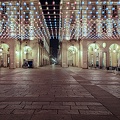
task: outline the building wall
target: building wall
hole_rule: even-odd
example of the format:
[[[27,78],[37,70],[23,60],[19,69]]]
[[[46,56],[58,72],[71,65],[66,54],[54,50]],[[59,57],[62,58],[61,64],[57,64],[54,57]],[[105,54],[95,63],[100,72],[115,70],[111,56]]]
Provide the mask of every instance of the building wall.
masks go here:
[[[103,40],[99,40],[95,42],[94,40],[82,40],[80,41],[75,41],[77,42],[71,41],[66,41],[62,42],[62,53],[61,51],[62,59],[62,67],[68,67],[69,65],[73,66],[75,66],[85,68],[91,67],[93,63],[93,67],[99,67],[99,68],[103,67],[114,66],[114,67],[118,66],[118,62],[120,58],[120,41],[116,40],[111,40],[107,41]],[[73,44],[76,49],[76,51],[73,55],[72,53],[73,51],[73,49],[70,51],[72,55],[71,56],[67,55],[68,52],[69,54],[69,50],[68,47],[73,46]],[[89,46],[92,45],[92,50],[89,49]],[[97,49],[97,51],[95,51],[95,50],[95,45]],[[106,45],[104,48],[103,44],[107,44]],[[69,64],[69,62],[73,62],[71,63]],[[93,56],[93,61],[92,59]],[[115,53],[114,51],[115,49]],[[92,58],[91,56],[92,54]],[[74,65],[71,65],[72,64]]]
[[[88,68],[89,66],[98,67],[117,66],[118,62],[120,58],[119,53],[120,55],[120,31],[119,26],[120,28],[119,21],[120,14],[119,13],[120,3],[117,1],[99,1],[101,0],[95,1],[96,0],[89,1],[81,0],[83,1],[75,0],[77,1],[67,0],[69,1],[64,0],[62,1],[61,2],[60,9],[62,21],[62,27],[60,31],[61,37],[62,46],[61,47],[61,56],[62,65],[63,67],[67,67],[68,61],[71,61],[73,66],[76,66],[84,68]],[[78,59],[73,53],[69,59],[67,55],[66,56],[67,51],[72,51],[72,49],[68,50],[69,45],[77,48]],[[97,51],[95,51],[95,46],[98,46]],[[106,44],[106,47],[103,47],[103,43]],[[76,43],[73,42],[75,39]],[[88,47],[91,46],[91,48]],[[73,64],[76,63],[75,65]]]
[[[0,4],[1,11],[0,18],[0,47],[1,51],[0,56],[0,66],[4,67],[8,67],[8,66],[5,61],[9,61],[9,67],[11,68],[22,67],[25,61],[33,61],[33,67],[35,68],[41,66],[43,66],[49,64],[49,49],[50,43],[49,41],[50,37],[49,32],[47,27],[46,29],[46,25],[44,22],[44,16],[42,13],[41,5],[39,1],[40,0],[34,0],[30,1],[26,0],[14,1],[9,1],[5,0],[7,1],[1,1]],[[3,63],[5,64],[1,64],[1,60]],[[7,54],[9,57],[9,58],[6,56]]]

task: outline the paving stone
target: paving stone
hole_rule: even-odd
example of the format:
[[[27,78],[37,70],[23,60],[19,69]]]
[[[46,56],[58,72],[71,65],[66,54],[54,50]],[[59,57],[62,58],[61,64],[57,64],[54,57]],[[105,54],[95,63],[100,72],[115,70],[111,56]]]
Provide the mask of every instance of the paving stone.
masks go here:
[[[120,116],[118,116],[116,117],[120,119]]]
[[[11,114],[14,109],[9,110],[1,109],[0,110],[0,115],[7,114]]]
[[[63,105],[75,105],[75,102],[63,102]]]
[[[120,86],[120,76],[116,75],[113,75],[113,73],[109,73],[104,70],[95,69],[82,69],[74,67],[64,68],[57,66],[51,67],[53,66],[48,66],[44,67],[41,67],[37,69],[7,69],[1,68],[0,83],[0,120],[120,120],[120,94],[119,90]]]
[[[80,112],[80,114],[87,115],[112,115],[112,113],[108,111],[102,111],[90,110],[79,110]]]
[[[57,114],[57,110],[35,110],[34,114]]]
[[[76,114],[72,115],[72,120],[118,120],[118,118],[114,117],[116,116],[113,116],[109,115],[111,116],[102,115],[104,116],[100,115],[74,115]]]
[[[26,105],[25,104],[24,109],[41,109],[42,107],[42,105]]]
[[[20,110],[16,109],[11,113],[16,114],[33,114],[34,112],[34,110]]]
[[[31,119],[31,115],[15,115],[11,114],[9,115],[0,115],[0,120],[30,120]]]
[[[71,109],[80,109],[83,110],[81,109],[85,110],[90,109],[86,106],[80,105],[82,106],[71,106]]]
[[[24,105],[9,105],[4,109],[23,109],[24,107]]]
[[[0,105],[0,109],[4,109],[7,105]]]
[[[24,106],[27,105],[31,105],[33,103],[31,102],[24,102],[24,101],[19,104]]]
[[[60,109],[67,110],[65,109],[70,110],[70,106],[61,106],[53,105],[55,106],[51,105],[43,105],[42,109],[50,109],[48,110],[53,109]]]
[[[79,111],[77,110],[58,110],[58,114],[79,114]]]
[[[62,106],[63,104],[63,102],[51,102],[50,105],[52,106],[53,104],[53,106],[57,105],[58,106]]]
[[[91,110],[96,110],[100,111],[98,110],[103,111],[107,111],[107,109],[103,106],[94,105],[92,106],[93,105],[88,105],[88,108]]]
[[[33,115],[31,119],[32,120],[72,120],[71,115],[48,115],[50,114],[46,115],[42,114],[44,115]]]
[[[96,105],[101,106],[103,104],[96,102],[76,102],[76,105]]]
[[[4,105],[2,104],[9,105],[18,105],[22,102],[0,102],[0,105]]]
[[[50,105],[50,102],[32,102],[32,105]]]

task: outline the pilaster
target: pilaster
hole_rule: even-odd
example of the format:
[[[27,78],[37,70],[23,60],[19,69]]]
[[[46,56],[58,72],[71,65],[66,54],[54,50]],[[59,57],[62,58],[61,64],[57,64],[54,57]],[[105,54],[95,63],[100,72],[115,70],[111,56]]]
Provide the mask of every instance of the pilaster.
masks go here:
[[[67,58],[67,41],[63,40],[62,45],[62,67],[68,67],[68,64],[67,61],[68,63]]]
[[[12,69],[16,68],[16,55],[15,51],[16,51],[15,47],[16,43],[15,40],[11,40],[9,41],[13,44],[10,45],[10,69]]]

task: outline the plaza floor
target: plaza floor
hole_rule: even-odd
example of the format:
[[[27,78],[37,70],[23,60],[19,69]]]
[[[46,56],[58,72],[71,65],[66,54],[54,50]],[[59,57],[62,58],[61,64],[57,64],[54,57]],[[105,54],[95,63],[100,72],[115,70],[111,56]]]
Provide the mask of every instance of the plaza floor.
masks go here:
[[[91,69],[82,69],[73,67],[63,68],[56,66],[48,66],[35,69],[24,69],[20,68],[16,69],[0,68],[0,120],[120,120],[120,75],[116,75],[113,73],[105,71],[107,70]]]

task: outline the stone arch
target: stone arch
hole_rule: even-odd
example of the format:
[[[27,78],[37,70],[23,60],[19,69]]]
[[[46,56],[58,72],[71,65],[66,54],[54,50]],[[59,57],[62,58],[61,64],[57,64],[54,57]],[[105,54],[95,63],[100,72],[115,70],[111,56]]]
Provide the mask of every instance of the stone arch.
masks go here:
[[[95,43],[92,43],[88,45],[88,66],[91,67],[98,67],[99,65],[99,50],[100,52],[99,44]]]
[[[29,68],[33,68],[33,50],[30,46],[26,45],[24,47],[23,45],[22,57],[23,61],[22,65],[25,65],[23,64],[27,63]],[[37,54],[37,53],[36,52],[36,54]]]
[[[23,58],[27,60],[29,59],[33,59],[32,54],[32,48],[29,46],[27,45],[23,47],[24,57]]]
[[[116,44],[118,43],[114,43],[110,45],[109,50],[109,55],[110,59],[109,57],[110,61],[110,66],[117,67],[119,63],[118,62],[120,59],[120,45]]]
[[[100,44],[99,43],[95,41],[96,42],[90,42],[87,44],[87,48],[88,47],[92,44],[96,45],[95,44],[100,48]]]
[[[67,57],[68,59],[67,58],[68,62],[68,66],[78,66],[78,50],[76,46],[72,45],[68,47],[67,53]]]
[[[1,43],[0,46],[0,66],[3,67],[9,67],[10,60],[10,56],[9,49],[10,49],[9,45],[5,43]]]

